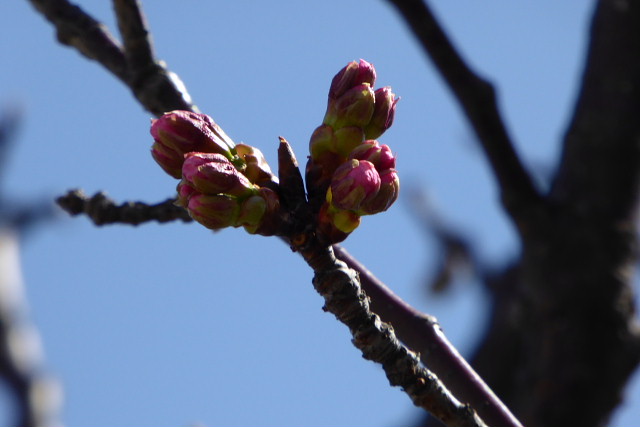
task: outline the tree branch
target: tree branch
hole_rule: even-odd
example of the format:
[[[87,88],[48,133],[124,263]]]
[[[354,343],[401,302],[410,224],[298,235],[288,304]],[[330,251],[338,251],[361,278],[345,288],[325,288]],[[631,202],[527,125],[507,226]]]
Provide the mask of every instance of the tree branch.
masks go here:
[[[138,0],[113,0],[114,7],[120,32],[123,39],[125,56],[127,60],[129,74],[127,83],[140,103],[150,112],[157,116],[165,112],[173,110],[185,110],[198,111],[197,107],[193,103],[184,84],[176,74],[167,69],[165,63],[156,59],[152,46],[150,34]]]
[[[134,226],[151,221],[162,223],[178,220],[185,222],[193,221],[185,210],[174,204],[175,199],[167,199],[166,201],[151,205],[141,202],[126,202],[118,205],[101,191],[90,198],[80,190],[72,190],[65,195],[59,197],[56,201],[60,207],[72,215],[86,214],[97,226],[116,223],[134,225]]]
[[[497,107],[495,90],[491,84],[474,73],[458,53],[424,0],[386,0],[395,6],[429,56],[461,106],[476,134],[493,171],[501,192],[502,203],[518,227],[532,213],[531,209],[539,203],[541,198],[533,183],[531,178],[518,157]]]
[[[448,340],[434,317],[416,310],[396,295],[383,283],[339,245],[333,245],[337,257],[358,272],[362,287],[371,299],[371,308],[386,322],[392,325],[399,339],[415,352],[419,353],[421,361],[440,378],[457,398],[471,405],[488,425],[511,427],[519,427],[520,423]]]
[[[43,366],[42,356],[38,350],[40,345],[37,331],[29,320],[27,302],[24,293],[19,257],[20,235],[37,221],[50,217],[51,212],[50,205],[35,204],[22,207],[0,195],[0,376],[10,390],[15,402],[14,421],[10,424],[22,427],[46,427],[58,425],[59,407],[60,402],[57,383],[43,373]],[[5,163],[15,130],[18,126],[18,113],[14,110],[7,110],[0,118],[0,172],[5,170]]]
[[[118,78],[126,84],[128,80],[128,65],[122,47],[105,26],[86,13],[79,7],[65,0],[29,0],[34,7],[52,23],[57,32],[57,38],[60,43],[74,48],[87,58],[98,62]]]
[[[314,242],[299,250],[303,257],[315,272],[313,283],[315,288],[325,299],[324,310],[332,313],[349,328],[353,336],[353,344],[362,351],[364,358],[381,364],[391,385],[401,387],[411,398],[415,405],[425,409],[449,426],[479,426],[484,424],[471,407],[460,403],[442,384],[436,376],[420,365],[420,361],[417,355],[402,345],[395,336],[394,330],[387,324],[382,322],[378,316],[369,310],[369,297],[361,290],[357,272],[335,258],[332,247],[323,247]]]
[[[60,397],[57,383],[43,373],[41,355],[37,350],[39,346],[39,338],[37,332],[29,321],[19,263],[19,240],[14,230],[2,227],[0,231],[0,374],[12,391],[17,405],[16,418],[12,425],[23,427],[48,427],[58,425]]]
[[[608,1],[598,1],[591,29],[592,36],[582,83],[572,119],[565,135],[561,163],[550,194],[553,200],[581,211],[609,218],[627,219],[635,215],[639,187],[640,163],[640,124],[637,119],[640,108],[640,53],[640,8],[637,3],[630,1]]]
[[[533,225],[523,242],[522,289],[524,312],[521,335],[527,338],[523,346],[524,364],[518,387],[533,391],[519,398],[520,415],[530,425],[566,425],[599,426],[607,424],[612,411],[620,403],[625,385],[640,361],[640,341],[633,284],[638,252],[637,226],[638,200],[640,192],[640,44],[640,3],[627,0],[599,0],[592,19],[586,65],[573,117],[564,139],[562,158],[549,195],[553,207]],[[598,387],[593,387],[593,374],[598,376]]]
[[[98,22],[79,7],[66,0],[29,0],[35,8],[53,24],[57,31],[57,36],[60,43],[73,47],[86,57],[98,62],[129,87],[143,107],[154,115],[159,115],[164,112],[176,109],[189,110],[197,110],[183,84],[176,74],[167,70],[164,63],[154,59],[152,50],[146,37],[147,31],[137,2],[133,0],[116,0],[116,9],[120,27],[125,41],[124,49],[102,23]],[[145,57],[140,61],[130,62],[137,52],[145,52]]]
[[[141,11],[139,2],[135,0],[113,0],[114,9],[116,14],[119,31],[123,39],[125,55],[131,73],[138,75],[134,80],[144,77],[146,70],[154,67],[156,61],[150,34],[147,25],[146,20]]]

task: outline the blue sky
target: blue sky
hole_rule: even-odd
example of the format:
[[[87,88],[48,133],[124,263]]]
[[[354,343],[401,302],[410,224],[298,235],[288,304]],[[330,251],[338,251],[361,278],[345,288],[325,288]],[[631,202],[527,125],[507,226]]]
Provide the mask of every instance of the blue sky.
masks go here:
[[[379,367],[362,359],[344,326],[321,310],[322,298],[312,289],[310,268],[277,239],[250,235],[235,229],[214,233],[194,224],[93,227],[86,218],[69,218],[61,212],[54,221],[30,234],[23,247],[22,260],[32,317],[41,332],[48,370],[61,380],[65,396],[63,420],[68,426],[186,425],[270,426],[411,424],[420,414],[400,390],[391,388]],[[179,2],[146,2],[145,8],[159,56],[182,78],[200,109],[213,117],[235,141],[258,146],[274,165],[279,134],[287,138],[303,164],[310,132],[322,121],[330,79],[348,61],[362,57],[377,66],[378,86],[390,85],[401,98],[394,127],[379,139],[396,151],[402,185],[422,187],[435,202],[442,215],[472,238],[484,261],[498,266],[517,256],[518,247],[511,227],[500,210],[492,178],[461,112],[395,12],[383,1],[346,0],[261,2],[244,0],[232,2],[186,0]],[[127,88],[98,65],[57,44],[51,27],[26,1],[0,2],[0,58],[0,103],[19,105],[25,115],[3,184],[6,194],[20,201],[50,198],[80,186],[89,194],[105,189],[116,200],[160,201],[172,195],[176,184],[155,165],[150,156],[149,115],[137,105]],[[494,2],[431,2],[462,53],[479,72],[497,84],[502,110],[520,153],[542,184],[555,164],[564,127],[573,104],[586,40],[585,36],[593,1]],[[366,218],[344,245],[405,300],[440,319],[446,334],[464,352],[472,349],[484,322],[483,295],[473,281],[462,281],[449,296],[429,297],[420,282],[436,256],[434,243],[422,234],[402,198],[388,213]],[[83,1],[83,7],[115,30],[109,1]],[[637,424],[640,412],[629,403],[615,421],[618,426]],[[629,401],[640,401],[637,390]]]

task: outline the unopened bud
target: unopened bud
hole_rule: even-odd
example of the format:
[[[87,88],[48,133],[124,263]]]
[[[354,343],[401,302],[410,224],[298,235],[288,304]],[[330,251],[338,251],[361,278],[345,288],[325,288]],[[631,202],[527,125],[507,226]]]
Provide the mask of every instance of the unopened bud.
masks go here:
[[[360,207],[359,213],[369,215],[379,213],[387,210],[398,198],[400,187],[399,178],[396,169],[389,169],[380,173],[381,184],[378,193],[372,198],[362,203]]]
[[[281,219],[280,202],[279,196],[271,189],[264,187],[259,189],[258,194],[250,197],[243,204],[238,222],[238,225],[243,225],[246,231],[252,234],[259,234],[267,236],[277,234],[280,230]]]
[[[331,182],[327,197],[334,206],[341,209],[357,211],[362,203],[371,199],[376,195],[380,188],[380,177],[374,166],[371,162],[352,159],[346,162],[336,169]]]
[[[334,76],[329,92],[329,99],[336,99],[353,87],[367,82],[371,87],[375,84],[376,74],[374,66],[361,58],[359,62],[353,61],[349,63]]]
[[[181,169],[183,161],[183,157],[178,152],[156,141],[152,146],[151,152],[152,156],[165,172],[175,178],[179,178],[181,174]]]
[[[222,194],[214,195],[195,194],[190,197],[187,208],[190,215],[193,219],[206,227],[210,229],[216,230],[236,225],[240,210],[238,202],[234,197]]]
[[[340,210],[326,202],[320,209],[318,215],[318,233],[320,238],[328,243],[338,243],[346,239],[350,233],[358,227],[360,223],[360,216],[352,211]]]
[[[266,203],[265,199],[257,195],[255,195],[248,198],[242,203],[237,223],[238,226],[244,226],[249,231],[257,228],[261,221],[266,211]]]
[[[393,123],[395,113],[396,105],[400,98],[396,98],[394,93],[391,91],[391,87],[388,86],[375,90],[375,105],[373,114],[370,121],[364,128],[365,134],[367,139],[375,139],[381,136]]]
[[[236,145],[236,151],[238,155],[244,162],[246,165],[242,173],[253,183],[261,186],[268,182],[277,182],[277,177],[274,176],[262,152],[256,148],[242,143]]]
[[[360,224],[361,220],[359,215],[353,211],[345,210],[338,210],[333,216],[333,223],[337,229],[345,233],[350,233],[356,229]]]
[[[188,202],[191,196],[198,193],[193,186],[184,180],[181,180],[177,187],[177,191],[178,195],[177,200],[175,204],[186,208],[188,206]]]
[[[230,160],[238,160],[233,151],[235,144],[213,120],[212,118],[206,115],[187,111],[176,110],[165,114],[157,120],[152,120],[151,133],[154,139],[152,150],[152,155],[158,164],[170,175],[176,178],[181,178],[181,168],[185,154],[191,152],[217,153],[223,155]]]
[[[391,150],[387,145],[381,145],[375,140],[367,140],[353,150],[350,154],[349,159],[366,160],[374,164],[374,165],[379,172],[389,169],[395,168],[396,163],[396,159]]]
[[[238,197],[245,197],[255,192],[257,188],[241,173],[236,168],[227,158],[220,154],[208,153],[188,153],[183,165],[182,172],[183,179],[186,181],[197,191],[204,194],[216,194],[223,193]]]
[[[323,124],[315,129],[311,136],[309,144],[309,150],[312,158],[317,159],[327,153],[336,153],[336,140],[333,129],[331,126]]]
[[[347,126],[354,126],[363,127],[370,122],[374,110],[375,102],[375,97],[374,92],[368,83],[364,83],[350,89],[345,93],[334,101],[329,102],[328,108],[323,122],[334,127],[336,129]]]

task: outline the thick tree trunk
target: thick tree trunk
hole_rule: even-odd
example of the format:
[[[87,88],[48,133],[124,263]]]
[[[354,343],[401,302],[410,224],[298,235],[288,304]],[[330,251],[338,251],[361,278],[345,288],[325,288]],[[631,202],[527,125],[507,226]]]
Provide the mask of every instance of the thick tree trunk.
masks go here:
[[[498,277],[487,279],[487,286],[493,297],[492,322],[471,364],[526,426],[604,426],[619,403],[628,379],[640,361],[640,336],[636,322],[632,275],[638,257],[636,219],[640,172],[640,3],[632,1],[600,0],[597,5],[592,22],[589,47],[582,84],[573,116],[564,139],[562,157],[550,191],[523,215],[513,216],[522,242],[522,258]]]
[[[557,175],[543,209],[532,213],[528,222],[520,225],[523,249],[518,278],[512,283],[516,290],[507,306],[514,315],[510,320],[518,326],[518,335],[511,335],[511,341],[488,340],[486,344],[499,347],[510,344],[494,353],[505,356],[503,350],[511,351],[520,362],[514,366],[506,398],[524,423],[531,426],[603,426],[618,403],[627,380],[638,364],[639,346],[632,287],[632,272],[637,259],[636,212],[640,158],[640,3],[629,1],[602,0],[594,13],[588,56],[581,89],[574,115],[565,138],[562,158]],[[494,365],[492,371],[502,370],[502,365]],[[514,336],[520,343],[520,347],[513,344]]]

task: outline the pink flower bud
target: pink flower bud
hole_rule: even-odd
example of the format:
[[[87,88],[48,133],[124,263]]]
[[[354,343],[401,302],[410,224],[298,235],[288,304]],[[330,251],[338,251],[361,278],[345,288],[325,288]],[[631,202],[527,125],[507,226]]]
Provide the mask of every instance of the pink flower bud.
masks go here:
[[[396,169],[388,169],[380,173],[381,184],[378,193],[372,198],[363,202],[360,206],[359,214],[368,215],[379,213],[387,210],[398,198],[400,187],[399,178]]]
[[[243,203],[238,221],[238,225],[244,226],[245,230],[252,234],[259,234],[267,236],[277,234],[280,230],[281,219],[280,200],[278,195],[271,189],[264,187],[259,190],[258,194],[250,197]]]
[[[333,223],[336,228],[344,233],[350,233],[356,229],[361,223],[360,215],[352,211],[346,210],[338,210],[333,216]]]
[[[318,208],[323,201],[332,176],[337,167],[346,160],[336,153],[336,137],[335,132],[331,126],[327,125],[320,125],[313,133],[310,139],[309,146],[310,155],[306,167],[306,181],[309,197],[320,204],[312,203]]]
[[[184,180],[183,180],[178,183],[177,190],[178,195],[177,200],[174,204],[187,208],[189,199],[193,194],[198,194],[197,190],[190,184]]]
[[[248,178],[250,182],[258,185],[262,185],[268,182],[277,182],[278,179],[272,172],[262,152],[257,148],[244,144],[236,144],[236,151],[239,157],[243,160],[246,166],[242,173]]]
[[[190,197],[187,208],[190,215],[193,219],[206,227],[210,229],[216,230],[231,226],[235,226],[240,211],[240,207],[236,198],[225,195],[213,195],[195,194]]]
[[[350,210],[357,211],[362,203],[371,199],[377,194],[380,188],[380,177],[373,164],[369,161],[352,159],[346,162],[336,169],[331,182],[330,189],[327,196],[333,206],[345,210]]]
[[[176,178],[181,178],[181,168],[185,154],[191,152],[201,152],[222,154],[230,160],[236,159],[233,151],[235,144],[213,120],[212,118],[206,115],[187,111],[176,110],[165,114],[157,120],[152,120],[151,133],[154,139],[152,150],[152,155],[158,164],[170,175]]]
[[[152,146],[151,153],[154,159],[162,168],[165,172],[175,178],[179,178],[181,174],[181,170],[183,159],[176,151],[156,141]]]
[[[360,223],[360,216],[352,211],[338,209],[328,203],[324,203],[321,207],[318,214],[318,228],[317,232],[320,238],[328,243],[338,243],[346,239],[350,233],[358,227]]]
[[[390,149],[387,145],[379,145],[378,141],[374,140],[368,140],[351,151],[349,159],[366,160],[374,164],[379,173],[380,172],[395,168],[396,163],[396,159]]]
[[[361,59],[359,62],[353,61],[349,63],[333,78],[329,92],[329,99],[336,99],[353,87],[367,82],[371,87],[375,84],[376,74],[375,69],[372,64],[371,64]]]
[[[368,83],[363,83],[350,89],[334,101],[330,101],[328,107],[324,120],[324,124],[332,125],[335,130],[347,126],[354,126],[363,127],[369,123],[374,112],[375,100],[375,94],[371,87]]]
[[[238,226],[243,226],[248,230],[257,229],[266,211],[266,202],[264,198],[258,195],[254,195],[245,200],[240,207],[240,211],[237,223]]]
[[[312,158],[316,159],[328,152],[331,153],[336,153],[336,140],[333,128],[328,125],[321,125],[315,129],[310,139],[309,146],[309,150]]]
[[[183,164],[182,173],[183,179],[197,191],[201,193],[210,195],[222,193],[238,197],[245,197],[253,193],[258,189],[243,174],[239,172],[229,160],[221,154],[209,153],[188,153]]]
[[[364,128],[367,139],[375,139],[381,136],[393,123],[395,113],[396,105],[400,98],[395,98],[395,94],[391,91],[391,87],[388,86],[375,90],[375,105],[373,114],[370,121]]]

